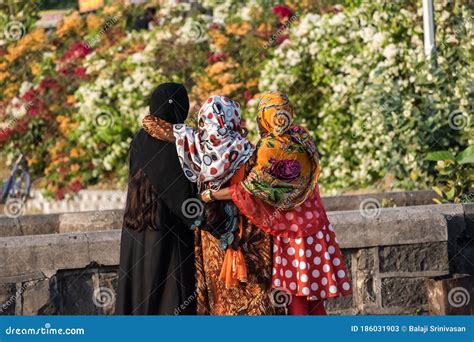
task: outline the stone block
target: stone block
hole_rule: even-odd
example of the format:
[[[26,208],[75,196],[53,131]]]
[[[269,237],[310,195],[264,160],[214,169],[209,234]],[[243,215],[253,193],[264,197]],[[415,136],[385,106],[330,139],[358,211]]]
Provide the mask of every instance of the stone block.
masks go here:
[[[360,248],[433,242],[448,241],[448,230],[454,232],[454,227],[458,227],[462,231],[464,222],[464,212],[461,204],[446,204],[442,205],[433,205],[399,208],[386,208],[370,213],[359,211],[328,212],[329,219],[335,228],[341,248]]]
[[[50,289],[50,281],[49,277],[44,279],[26,282],[21,283],[20,291],[16,291],[21,293],[22,300],[21,309],[21,315],[32,315],[55,314],[54,305],[52,301]]]
[[[333,298],[326,300],[325,306],[326,310],[330,312],[337,311],[345,310],[353,308],[353,296],[351,295],[349,296]]]
[[[120,258],[120,244],[121,230],[110,230],[112,231],[89,232],[84,234],[86,237],[89,244],[90,262],[96,263],[100,265],[118,265]]]
[[[375,252],[373,248],[369,249],[359,249],[356,255],[357,261],[357,266],[358,270],[373,270],[375,261],[374,260],[374,256]]]
[[[113,315],[115,311],[116,300],[118,288],[118,272],[116,267],[99,268],[96,276],[97,280],[94,295],[95,293],[95,299],[94,303],[97,307],[101,309],[102,314],[107,315]]]
[[[402,307],[407,309],[410,308],[421,308],[427,304],[427,296],[425,282],[425,278],[383,278],[381,284],[382,306],[385,307]]]
[[[0,264],[0,274],[3,277],[16,276],[24,274],[42,272],[46,274],[61,269],[82,268],[86,266],[90,263],[88,244],[87,237],[83,234],[55,234],[30,236],[10,237],[0,239],[0,260],[5,260],[5,263]]]
[[[0,315],[15,315],[15,309],[17,300],[16,293],[16,283],[5,283],[0,285]]]
[[[384,246],[379,248],[379,264],[380,272],[413,272],[436,271],[440,271],[449,272],[448,242],[434,242],[432,243],[425,243],[412,245]]]
[[[94,296],[94,286],[92,278],[93,274],[94,273],[87,269],[85,270],[63,271],[57,273],[58,299],[59,315],[95,315],[99,314],[99,310],[94,304],[93,300]]]
[[[467,204],[463,204],[464,212],[466,227],[466,236],[469,238],[474,238],[474,203],[465,203]]]

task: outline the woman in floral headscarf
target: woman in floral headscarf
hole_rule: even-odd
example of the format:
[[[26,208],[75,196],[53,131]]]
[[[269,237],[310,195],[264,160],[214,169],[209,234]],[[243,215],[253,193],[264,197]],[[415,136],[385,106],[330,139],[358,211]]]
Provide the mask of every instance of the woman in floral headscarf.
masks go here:
[[[271,287],[271,239],[269,234],[257,228],[247,219],[239,214],[232,201],[210,203],[206,205],[206,221],[201,230],[197,230],[195,243],[198,314],[225,315],[245,314],[250,315],[266,315],[278,313],[279,308],[274,306],[270,295]],[[199,189],[208,194],[222,187],[240,183],[250,169],[254,148],[242,134],[239,103],[223,96],[211,96],[203,105],[198,113],[197,128],[193,129],[183,124],[171,125],[155,117],[147,116],[143,121],[143,127],[149,134],[158,139],[175,142],[179,159],[186,177],[197,184]]]
[[[273,241],[273,269],[272,286],[289,294],[289,313],[293,315],[325,314],[324,299],[350,294],[351,287],[332,225],[329,222],[321,202],[317,181],[320,171],[316,149],[307,131],[301,127],[293,124],[294,111],[286,95],[279,92],[271,92],[264,95],[259,104],[257,121],[261,139],[257,147],[256,162],[244,181],[213,193],[210,197],[219,200],[232,199],[242,213],[254,224],[262,230],[272,235]]]

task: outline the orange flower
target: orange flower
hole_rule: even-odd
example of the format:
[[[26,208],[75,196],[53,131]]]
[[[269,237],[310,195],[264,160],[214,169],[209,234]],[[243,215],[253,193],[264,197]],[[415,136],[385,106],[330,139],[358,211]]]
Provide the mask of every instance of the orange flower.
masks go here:
[[[77,149],[76,148],[72,148],[70,154],[71,158],[75,158],[79,157],[79,153]]]
[[[37,76],[40,72],[40,67],[38,63],[33,63],[35,64],[31,64],[30,69],[31,67],[31,71],[34,76]]]
[[[77,11],[74,11],[69,15],[63,18],[63,20],[60,24],[56,31],[56,33],[57,37],[62,38],[69,34],[70,32],[74,32],[78,35],[81,35],[82,30],[83,26],[83,20]]]
[[[73,95],[68,95],[67,98],[67,104],[71,105],[75,103],[75,96]]]
[[[247,34],[250,30],[251,29],[251,25],[247,22],[240,23],[242,24],[233,23],[226,26],[226,33],[229,35],[243,36]]]
[[[228,39],[225,35],[220,32],[216,30],[214,31],[210,31],[209,34],[210,35],[213,42],[213,45],[219,50],[224,48],[228,43]]]
[[[30,33],[21,38],[15,45],[10,45],[7,49],[7,54],[4,56],[8,63],[12,63],[17,59],[27,53],[30,53],[38,51],[45,47],[45,43],[47,39],[43,28],[36,28]]]
[[[247,81],[245,86],[247,87],[245,88],[253,88],[258,86],[258,81],[256,79],[252,79],[248,81]]]
[[[94,30],[98,28],[102,25],[102,20],[96,15],[95,15],[92,14],[87,16],[86,21],[87,26],[88,30]]]
[[[76,172],[80,170],[80,165],[76,163],[74,165],[73,163],[70,167],[71,172]]]

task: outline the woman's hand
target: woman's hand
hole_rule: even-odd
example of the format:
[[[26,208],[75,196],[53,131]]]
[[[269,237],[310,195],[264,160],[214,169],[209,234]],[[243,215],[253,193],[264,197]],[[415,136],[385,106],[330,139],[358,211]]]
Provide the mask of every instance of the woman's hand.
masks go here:
[[[203,202],[207,203],[211,202],[215,200],[231,200],[230,191],[229,193],[229,188],[224,188],[217,191],[213,191],[210,189],[204,190],[206,191],[201,192],[200,197]]]
[[[210,203],[210,202],[214,201],[213,193],[211,189],[208,189],[201,192],[200,197],[201,200],[206,203]]]

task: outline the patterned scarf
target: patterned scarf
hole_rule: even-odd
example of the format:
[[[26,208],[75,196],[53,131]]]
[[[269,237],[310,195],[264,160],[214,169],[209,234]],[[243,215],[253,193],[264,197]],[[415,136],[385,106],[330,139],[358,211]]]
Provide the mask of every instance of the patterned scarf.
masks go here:
[[[226,97],[220,96],[210,96],[200,110],[198,116],[198,125],[196,130],[184,124],[171,125],[160,119],[152,116],[147,116],[143,121],[143,126],[146,131],[155,138],[167,141],[173,141],[172,132],[176,146],[179,159],[185,175],[189,180],[198,184],[199,190],[202,183],[208,182],[212,189],[217,190],[230,179],[253,154],[254,148],[250,142],[240,134],[241,128],[240,107],[238,103]]]
[[[257,123],[261,135],[261,139],[257,147],[256,163],[245,180],[242,184],[245,190],[269,204],[282,210],[288,210],[300,205],[310,196],[314,189],[320,172],[318,158],[315,146],[308,132],[303,128],[293,124],[294,110],[285,94],[278,92],[270,92],[263,95],[258,107]]]

